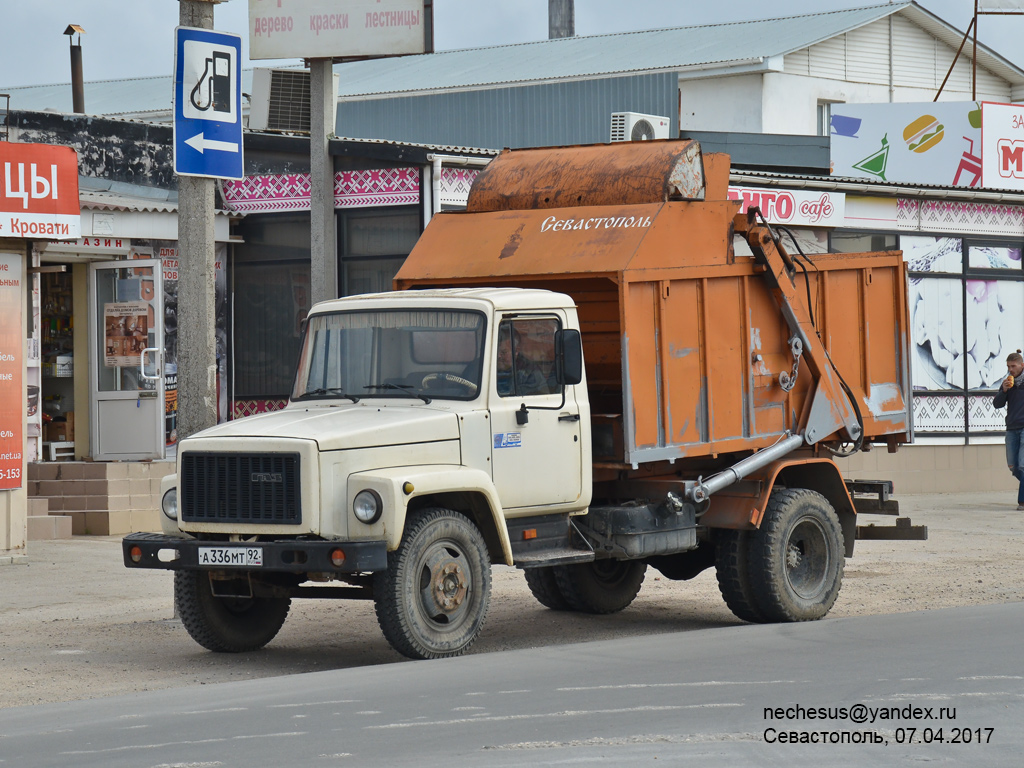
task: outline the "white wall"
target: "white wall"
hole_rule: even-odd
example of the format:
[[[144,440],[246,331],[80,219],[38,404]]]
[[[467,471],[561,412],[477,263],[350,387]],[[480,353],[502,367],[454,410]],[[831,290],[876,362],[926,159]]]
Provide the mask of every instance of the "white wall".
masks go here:
[[[890,96],[889,79],[889,20],[882,20],[770,62],[774,69],[763,73],[696,79],[680,78],[680,123],[681,129],[816,135],[818,102],[858,103],[931,102],[951,64],[956,51],[898,14],[893,19],[893,88]],[[962,55],[940,97],[942,101],[971,101],[971,61]],[[979,66],[977,100],[1010,102],[1011,85]]]
[[[751,74],[692,80],[680,80],[680,129],[685,130],[720,131],[760,133],[764,131],[762,124],[762,74]]]

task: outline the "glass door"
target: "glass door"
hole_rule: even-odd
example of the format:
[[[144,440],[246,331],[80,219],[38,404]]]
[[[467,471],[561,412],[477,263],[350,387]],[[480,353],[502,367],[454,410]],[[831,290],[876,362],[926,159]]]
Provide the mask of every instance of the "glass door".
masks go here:
[[[93,349],[90,355],[91,423],[91,446],[93,458],[97,460],[164,459],[163,296],[161,262],[157,259],[94,263],[90,268],[90,336]]]

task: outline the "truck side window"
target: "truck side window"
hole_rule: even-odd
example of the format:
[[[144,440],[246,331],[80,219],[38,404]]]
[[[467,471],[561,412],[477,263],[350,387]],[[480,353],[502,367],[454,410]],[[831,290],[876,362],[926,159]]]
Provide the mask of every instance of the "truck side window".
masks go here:
[[[560,325],[557,318],[533,318],[504,321],[499,325],[498,338],[496,386],[499,395],[511,397],[553,394],[560,390],[556,380],[556,356],[555,337]]]

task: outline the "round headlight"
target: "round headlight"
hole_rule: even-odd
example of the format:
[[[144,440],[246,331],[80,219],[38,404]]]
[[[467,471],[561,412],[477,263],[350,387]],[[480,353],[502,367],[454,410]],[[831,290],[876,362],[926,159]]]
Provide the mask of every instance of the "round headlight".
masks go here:
[[[353,512],[356,518],[361,522],[365,524],[371,524],[377,521],[380,517],[383,511],[383,505],[380,496],[373,490],[367,489],[358,493],[355,497],[353,503]]]
[[[177,520],[178,515],[177,502],[177,492],[176,488],[171,488],[163,495],[161,503],[161,508],[164,514],[171,520]]]

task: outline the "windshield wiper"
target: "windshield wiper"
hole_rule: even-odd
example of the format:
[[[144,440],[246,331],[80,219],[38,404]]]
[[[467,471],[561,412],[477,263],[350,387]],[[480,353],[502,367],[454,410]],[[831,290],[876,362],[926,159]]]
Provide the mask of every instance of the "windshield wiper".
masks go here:
[[[366,385],[364,389],[379,389],[398,390],[405,391],[413,388],[413,385],[402,385],[391,383],[384,383],[382,384],[376,384]],[[421,393],[415,392],[411,392],[410,394],[421,399],[427,404],[432,403],[431,398]]]
[[[312,390],[308,390],[297,399],[305,399],[310,397],[314,397],[326,395],[336,395],[340,397],[349,399],[354,403],[358,403],[359,397],[351,394],[345,393],[342,388],[333,387],[329,388],[324,388],[320,387]]]

